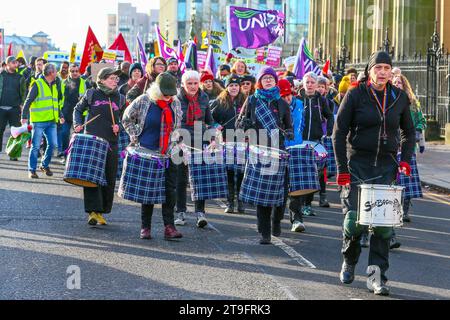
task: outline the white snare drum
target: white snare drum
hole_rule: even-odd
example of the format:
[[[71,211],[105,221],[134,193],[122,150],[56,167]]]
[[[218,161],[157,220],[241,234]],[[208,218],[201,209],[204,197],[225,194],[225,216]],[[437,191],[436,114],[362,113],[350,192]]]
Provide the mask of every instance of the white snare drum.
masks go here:
[[[378,227],[398,227],[403,225],[403,214],[402,195],[404,187],[399,186],[362,184],[359,187],[358,217],[357,224]]]

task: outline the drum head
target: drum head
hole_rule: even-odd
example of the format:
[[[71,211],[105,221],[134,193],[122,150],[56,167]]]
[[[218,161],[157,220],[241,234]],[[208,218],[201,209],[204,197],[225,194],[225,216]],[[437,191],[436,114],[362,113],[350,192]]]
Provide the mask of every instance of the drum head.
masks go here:
[[[302,196],[311,194],[316,192],[320,190],[317,189],[307,189],[303,190],[300,190],[292,192],[289,193],[289,196]]]
[[[157,158],[165,158],[169,157],[167,155],[163,155],[160,153],[143,147],[129,146],[125,149],[127,150],[129,154],[133,155],[137,155],[140,157],[148,159]]]
[[[82,187],[94,188],[99,186],[98,185],[94,183],[87,181],[74,178],[64,178],[64,181],[71,184]]]

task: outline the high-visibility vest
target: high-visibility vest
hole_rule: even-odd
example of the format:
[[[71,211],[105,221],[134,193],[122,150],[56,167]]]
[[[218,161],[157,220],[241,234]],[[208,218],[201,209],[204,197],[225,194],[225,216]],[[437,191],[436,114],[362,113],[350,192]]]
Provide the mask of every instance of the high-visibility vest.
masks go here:
[[[36,98],[30,107],[31,123],[40,122],[46,122],[50,121],[59,122],[59,111],[58,92],[55,82],[50,88],[44,79],[40,78],[34,82],[38,89],[38,94]]]
[[[80,77],[79,92],[79,96],[80,98],[84,96],[86,92],[86,80]],[[62,109],[64,105],[65,96],[66,80],[61,83],[61,88],[63,99],[62,98],[61,109]]]

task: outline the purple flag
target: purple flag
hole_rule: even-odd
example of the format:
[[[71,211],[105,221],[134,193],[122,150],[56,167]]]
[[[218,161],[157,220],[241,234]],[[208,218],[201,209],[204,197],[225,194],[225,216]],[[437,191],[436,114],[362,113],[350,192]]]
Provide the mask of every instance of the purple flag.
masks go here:
[[[318,75],[322,75],[322,71],[314,60],[312,55],[307,46],[306,40],[303,38],[298,49],[296,61],[294,65],[293,73],[295,74],[297,79],[302,79],[307,72],[313,72]]]
[[[207,69],[215,76],[217,72],[217,68],[216,61],[214,57],[214,51],[212,46],[209,46],[207,53],[206,61],[205,65],[205,69]]]
[[[160,55],[166,60],[171,57],[176,57],[176,53],[170,46],[164,37],[161,35],[159,27],[155,24],[155,30],[159,48]]]
[[[284,32],[284,15],[282,12],[275,10],[259,10],[242,7],[228,6],[227,11],[227,27],[229,46],[231,50],[240,47],[252,49],[259,48],[271,44],[279,37],[283,36]]]
[[[147,63],[148,62],[144,47],[142,43],[142,41],[138,33],[137,37],[138,51],[138,57],[140,58],[140,62],[144,70]]]

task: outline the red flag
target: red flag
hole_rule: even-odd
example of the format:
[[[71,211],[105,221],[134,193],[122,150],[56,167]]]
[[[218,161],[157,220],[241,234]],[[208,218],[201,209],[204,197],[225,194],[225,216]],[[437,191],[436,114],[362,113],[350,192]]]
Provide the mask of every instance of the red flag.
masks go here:
[[[123,37],[122,33],[119,33],[119,34],[112,45],[108,48],[111,50],[117,50],[124,51],[125,53],[124,57],[124,61],[129,61],[127,62],[133,63],[133,60],[130,52],[124,38]]]
[[[12,56],[13,55],[12,46],[12,42],[11,42],[8,47],[8,52],[7,56]]]
[[[327,60],[325,66],[323,68],[322,73],[326,76],[327,76],[330,68],[330,60]]]
[[[92,30],[90,26],[89,26],[85,44],[84,50],[80,67],[80,73],[84,73],[88,65],[93,62],[97,62],[101,61],[103,54],[103,50],[95,35]]]

